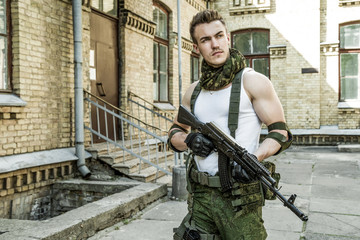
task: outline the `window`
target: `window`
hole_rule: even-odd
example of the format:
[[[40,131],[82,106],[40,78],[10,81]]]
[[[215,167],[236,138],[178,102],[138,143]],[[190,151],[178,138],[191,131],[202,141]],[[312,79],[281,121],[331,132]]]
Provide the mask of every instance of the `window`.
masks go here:
[[[247,62],[247,66],[251,67],[256,71],[261,73],[268,77],[270,76],[270,70],[269,66],[270,62],[269,63],[270,56],[268,48],[269,44],[269,31],[264,29],[249,29],[245,30],[241,30],[236,32],[231,33],[232,41],[232,46],[240,51],[245,57]]]
[[[0,91],[3,91],[10,90],[10,75],[11,71],[10,67],[11,65],[9,64],[10,60],[11,53],[10,52],[11,49],[10,44],[10,22],[9,15],[10,13],[9,0],[0,0]]]
[[[192,83],[199,80],[199,72],[200,74],[199,67],[199,56],[194,54],[192,55],[191,56],[191,83]]]
[[[359,100],[360,92],[360,27],[360,22],[355,23],[351,23],[340,25],[340,45],[339,49],[340,75],[340,84],[339,82],[340,90],[339,92],[340,96],[340,101],[346,101]]]
[[[114,17],[117,17],[118,15],[118,10],[117,12],[118,7],[117,6],[118,0],[91,0],[91,5],[92,7],[105,13]]]
[[[157,24],[156,29],[153,47],[153,87],[154,101],[163,102],[168,102],[168,48],[169,43],[168,38],[168,15],[165,10],[158,6],[153,6],[153,21]]]

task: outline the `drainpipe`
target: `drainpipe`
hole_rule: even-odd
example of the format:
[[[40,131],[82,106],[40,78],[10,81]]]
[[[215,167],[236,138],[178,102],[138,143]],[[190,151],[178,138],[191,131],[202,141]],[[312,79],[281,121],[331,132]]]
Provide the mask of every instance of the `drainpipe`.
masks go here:
[[[78,169],[83,177],[84,178],[90,177],[91,173],[85,164],[84,136],[84,115],[83,103],[82,64],[82,0],[72,0],[73,22],[74,48],[74,83],[75,105],[75,145],[76,153],[75,153],[78,158],[77,165]]]
[[[180,25],[181,19],[181,7],[180,0],[177,0],[177,19],[178,37],[178,65],[179,83],[179,106],[182,102],[182,76],[181,59],[181,55],[182,49],[181,42],[182,44],[181,33],[181,23]]]

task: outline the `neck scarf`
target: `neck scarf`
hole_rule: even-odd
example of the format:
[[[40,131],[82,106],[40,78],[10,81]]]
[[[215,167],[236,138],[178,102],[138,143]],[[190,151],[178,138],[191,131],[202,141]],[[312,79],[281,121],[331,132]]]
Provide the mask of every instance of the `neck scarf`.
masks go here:
[[[202,65],[201,69],[202,75],[200,79],[200,86],[206,90],[218,90],[232,82],[236,74],[242,69],[246,67],[245,57],[236,49],[230,49],[230,57],[226,60],[224,65],[218,68],[215,68],[207,64],[205,60],[202,61]]]

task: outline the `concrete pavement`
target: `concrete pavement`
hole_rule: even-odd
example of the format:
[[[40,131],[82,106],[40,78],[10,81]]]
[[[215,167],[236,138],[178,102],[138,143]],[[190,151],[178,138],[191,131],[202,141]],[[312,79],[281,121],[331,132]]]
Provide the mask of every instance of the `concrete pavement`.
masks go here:
[[[281,173],[281,193],[287,197],[294,193],[298,196],[295,202],[296,206],[309,216],[308,222],[303,222],[287,208],[282,206],[280,200],[267,201],[263,213],[263,217],[268,234],[268,240],[320,240],[324,239],[333,240],[344,240],[355,239],[360,240],[360,153],[355,151],[347,152],[340,152],[334,147],[294,147],[277,157],[269,158],[277,164],[277,171]],[[149,206],[133,218],[123,221],[95,234],[90,240],[123,240],[127,239],[136,240],[172,240],[172,228],[178,226],[187,212],[186,201],[171,201],[166,198]]]

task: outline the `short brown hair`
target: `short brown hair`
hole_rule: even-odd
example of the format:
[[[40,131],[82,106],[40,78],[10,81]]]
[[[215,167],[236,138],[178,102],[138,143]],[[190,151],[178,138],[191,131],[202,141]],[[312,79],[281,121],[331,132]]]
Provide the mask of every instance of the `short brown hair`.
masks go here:
[[[225,21],[224,20],[220,14],[215,10],[209,9],[207,9],[197,13],[193,18],[190,24],[190,34],[192,39],[194,43],[198,43],[197,42],[194,35],[195,29],[196,26],[200,24],[207,23],[218,20],[226,27]]]

